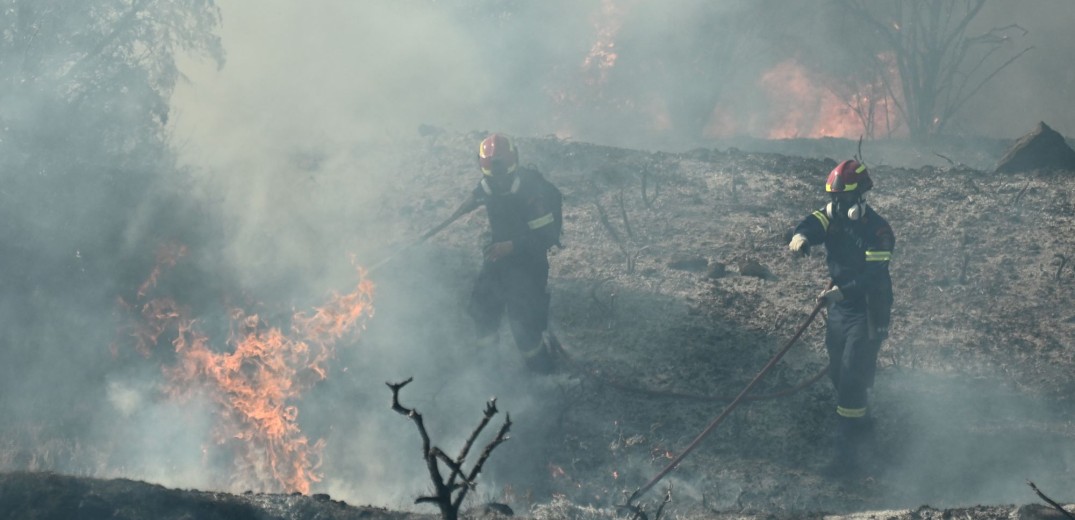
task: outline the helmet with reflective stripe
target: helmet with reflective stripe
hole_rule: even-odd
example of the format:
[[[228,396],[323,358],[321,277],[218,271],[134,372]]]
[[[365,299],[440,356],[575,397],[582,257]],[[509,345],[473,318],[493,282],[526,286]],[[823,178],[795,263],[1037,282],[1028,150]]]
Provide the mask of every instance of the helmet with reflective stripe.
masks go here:
[[[489,176],[501,176],[514,172],[518,164],[518,153],[510,139],[502,134],[494,133],[485,138],[479,145],[478,157],[479,165],[484,175]]]
[[[873,184],[865,165],[856,160],[845,160],[839,164],[830,172],[826,181],[826,192],[831,193],[848,193],[853,192],[862,193],[871,189]]]

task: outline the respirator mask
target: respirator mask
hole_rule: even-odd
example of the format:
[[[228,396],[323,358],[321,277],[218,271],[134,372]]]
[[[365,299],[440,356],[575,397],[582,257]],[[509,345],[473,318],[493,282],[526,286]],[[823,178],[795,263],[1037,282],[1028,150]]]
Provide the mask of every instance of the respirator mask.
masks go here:
[[[865,212],[865,204],[864,197],[860,194],[856,192],[847,192],[843,193],[831,193],[831,201],[826,207],[826,213],[829,218],[847,218],[848,220],[855,221],[861,219]]]

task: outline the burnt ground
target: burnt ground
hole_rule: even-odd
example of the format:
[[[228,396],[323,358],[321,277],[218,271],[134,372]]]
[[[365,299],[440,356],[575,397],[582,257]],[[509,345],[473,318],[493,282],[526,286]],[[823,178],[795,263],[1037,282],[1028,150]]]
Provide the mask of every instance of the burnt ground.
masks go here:
[[[865,158],[876,183],[868,201],[890,221],[898,237],[892,268],[896,299],[891,335],[883,348],[871,405],[877,425],[868,477],[839,481],[822,477],[835,407],[827,379],[782,398],[745,403],[664,481],[640,501],[652,512],[670,482],[673,498],[662,514],[679,518],[796,518],[870,511],[878,518],[1048,518],[1026,481],[1031,480],[1064,504],[1075,491],[1075,283],[1075,172],[989,173],[989,164],[1004,148],[923,150],[903,145],[867,144]],[[523,162],[542,170],[565,194],[564,248],[552,256],[553,325],[571,358],[563,373],[534,384],[551,389],[540,442],[519,442],[542,462],[529,465],[529,479],[481,495],[534,517],[611,518],[615,507],[685,447],[781,346],[811,311],[813,297],[826,283],[823,253],[799,260],[785,253],[789,228],[824,201],[821,185],[831,166],[855,152],[853,142],[819,142],[803,156],[744,152],[731,147],[675,153],[629,150],[542,138],[518,140]],[[243,495],[168,490],[135,482],[82,480],[67,484],[56,475],[7,474],[3,482],[4,509],[10,512],[14,488],[35,505],[45,493],[71,497],[64,504],[116,511],[116,518],[403,518],[411,513],[345,506],[328,498]],[[393,227],[380,233],[388,249],[445,218],[475,181],[471,150],[482,134],[443,134],[420,142],[424,153],[375,210]],[[391,291],[403,284],[438,283],[463,300],[478,265],[477,245],[485,217],[474,213],[409,254],[410,268],[430,270],[421,281],[388,272],[373,275],[387,301],[377,313],[391,313]],[[783,391],[817,374],[825,364],[822,316],[766,379],[758,392]],[[506,449],[494,453],[494,476],[520,452]],[[159,504],[181,502],[174,511],[203,511],[166,516]],[[162,497],[148,504],[135,504],[134,496]],[[519,362],[506,344],[499,358]],[[435,404],[424,403],[423,412],[436,413]],[[123,506],[144,513],[118,514]]]

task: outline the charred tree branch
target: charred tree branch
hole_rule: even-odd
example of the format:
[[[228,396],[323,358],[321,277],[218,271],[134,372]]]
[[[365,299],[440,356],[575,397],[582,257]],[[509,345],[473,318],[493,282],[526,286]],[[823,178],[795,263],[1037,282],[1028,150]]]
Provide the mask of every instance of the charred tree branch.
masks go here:
[[[1031,181],[1029,179],[1024,185],[1022,189],[1018,192],[1011,202],[1010,205],[1014,206],[1018,203],[1023,196],[1027,190]]]
[[[654,514],[654,520],[660,520],[664,509],[672,500],[672,486],[670,483],[666,490],[663,500],[659,506]]]
[[[615,325],[615,300],[616,294],[614,290],[610,291],[607,303],[598,297],[598,291],[607,283],[613,280],[610,276],[600,280],[591,287],[590,294],[592,299],[607,320],[607,327],[610,331]]]
[[[659,180],[655,179],[654,184],[654,193],[652,198],[649,198],[647,193],[648,185],[648,181],[650,174],[648,170],[643,170],[641,177],[641,190],[642,200],[646,208],[652,209],[654,203],[660,194],[660,185]]]
[[[627,253],[624,242],[618,231],[614,228],[610,222],[606,211],[599,201],[595,200],[594,204],[598,212],[599,220],[616,244],[622,249],[625,255]]]
[[[509,414],[505,414],[505,421],[498,432],[495,438],[486,445],[467,478],[468,482],[474,482],[493,450],[498,446],[509,439],[507,435],[512,424]],[[454,510],[458,511],[465,497],[467,489],[463,489],[458,494],[453,504]]]
[[[636,238],[630,224],[626,209],[624,193],[623,193],[622,189],[617,197],[617,201],[620,211],[621,218],[623,222],[626,233],[629,238]]]
[[[621,251],[627,264],[627,273],[630,274],[634,272],[636,257],[646,248],[642,248],[633,255],[626,242],[616,230],[609,220],[608,215],[604,208],[598,200],[593,200],[599,216],[599,220]],[[623,210],[621,197],[621,209],[625,225],[628,226],[628,233],[631,233],[625,210]]]
[[[1039,490],[1037,486],[1033,482],[1028,480],[1027,483],[1040,498],[1052,506],[1061,513],[1068,519],[1075,520],[1075,516],[1070,513],[1059,504]]]
[[[399,393],[402,388],[413,381],[413,377],[399,383],[385,383],[392,391],[392,410],[413,420],[421,435],[423,456],[434,487],[434,494],[429,496],[420,496],[415,500],[415,504],[430,503],[437,505],[444,520],[458,520],[460,507],[469,490],[474,489],[477,476],[494,449],[508,439],[507,433],[511,425],[510,416],[506,416],[505,422],[494,439],[486,445],[478,460],[469,472],[463,468],[464,461],[479,434],[498,411],[495,405],[495,399],[491,399],[487,404],[481,421],[468,438],[457,459],[452,459],[438,447],[432,446],[421,414],[414,409],[403,406],[399,400]],[[451,473],[448,482],[443,478],[440,468],[440,462],[450,469]],[[457,476],[462,482],[456,482]]]
[[[477,438],[490,421],[498,412],[496,405],[496,399],[492,398],[487,402],[482,419],[479,424],[469,436],[459,454],[456,458],[454,463],[457,468],[461,466]],[[449,479],[449,485],[454,484],[455,474]],[[461,470],[458,473],[460,477],[466,477]]]

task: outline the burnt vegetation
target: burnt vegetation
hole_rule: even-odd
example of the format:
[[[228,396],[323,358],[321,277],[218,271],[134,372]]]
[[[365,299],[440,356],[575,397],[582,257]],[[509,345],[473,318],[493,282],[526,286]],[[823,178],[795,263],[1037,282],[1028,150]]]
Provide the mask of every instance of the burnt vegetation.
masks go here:
[[[511,424],[510,416],[506,415],[504,422],[492,439],[487,443],[469,469],[465,467],[470,452],[482,431],[499,411],[496,406],[496,399],[490,399],[484,410],[482,418],[464,443],[456,457],[452,458],[437,446],[433,445],[422,416],[416,409],[403,406],[399,398],[400,390],[413,380],[409,379],[399,383],[385,383],[392,390],[392,410],[411,419],[420,433],[422,454],[435,491],[432,495],[419,497],[415,500],[416,504],[430,503],[438,506],[443,520],[455,520],[459,517],[461,508],[469,492],[477,489],[477,478],[495,448],[507,440]],[[442,464],[449,475],[445,478]]]

